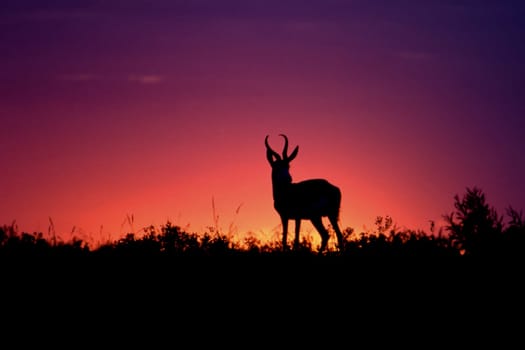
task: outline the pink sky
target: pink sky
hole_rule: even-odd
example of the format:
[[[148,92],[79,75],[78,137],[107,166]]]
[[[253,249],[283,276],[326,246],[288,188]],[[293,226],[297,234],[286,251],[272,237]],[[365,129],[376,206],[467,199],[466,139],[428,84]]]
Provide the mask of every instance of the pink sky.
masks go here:
[[[478,185],[501,215],[507,207],[525,208],[524,122],[524,48],[520,43],[525,32],[518,19],[525,13],[522,3],[482,1],[467,5],[435,1],[426,2],[352,1],[274,1],[260,2],[214,1],[187,2],[130,0],[124,8],[116,1],[55,2],[47,7],[36,1],[8,2],[0,7],[1,56],[0,99],[3,132],[0,160],[4,167],[0,189],[0,225],[16,222],[21,230],[47,232],[51,217],[57,232],[67,239],[72,231],[97,242],[151,225],[159,227],[169,221],[192,232],[203,232],[214,226],[213,201],[221,230],[241,238],[251,232],[272,240],[281,223],[272,203],[270,169],[265,157],[264,137],[268,134],[275,149],[281,150],[280,132],[288,135],[291,147],[300,146],[299,154],[290,167],[295,181],[322,176],[342,188],[341,226],[362,231],[373,227],[376,216],[390,215],[400,227],[429,231],[429,220],[438,221],[453,209],[453,196]],[[303,231],[312,232],[311,224],[304,224]],[[133,214],[133,228],[125,219]]]

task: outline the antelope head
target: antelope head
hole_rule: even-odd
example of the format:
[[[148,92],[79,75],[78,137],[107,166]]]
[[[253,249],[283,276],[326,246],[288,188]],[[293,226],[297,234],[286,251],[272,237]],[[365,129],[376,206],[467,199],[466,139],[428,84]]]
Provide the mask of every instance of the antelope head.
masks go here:
[[[292,182],[292,179],[289,170],[289,165],[292,160],[297,156],[298,151],[298,147],[297,145],[289,156],[288,153],[288,139],[286,135],[280,134],[284,139],[284,145],[282,155],[280,155],[270,147],[268,143],[268,139],[269,135],[266,136],[265,141],[267,159],[272,168],[272,179],[275,184],[288,184]]]

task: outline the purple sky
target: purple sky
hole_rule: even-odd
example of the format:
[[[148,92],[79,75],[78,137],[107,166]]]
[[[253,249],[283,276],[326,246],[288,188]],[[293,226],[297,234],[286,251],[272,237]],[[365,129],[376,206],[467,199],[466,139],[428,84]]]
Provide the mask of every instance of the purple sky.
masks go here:
[[[300,144],[300,152],[291,169],[294,180],[323,176],[341,187],[343,194],[342,227],[371,228],[376,215],[391,215],[400,226],[428,230],[428,220],[436,220],[453,210],[453,195],[464,193],[466,187],[479,186],[501,215],[506,207],[525,208],[525,165],[523,160],[525,121],[525,25],[525,1],[210,1],[112,1],[3,1],[0,5],[0,96],[2,136],[0,162],[4,167],[0,189],[0,225],[15,221],[23,231],[47,231],[50,217],[60,232],[81,232],[97,240],[131,230],[122,224],[130,213],[136,218],[134,230],[147,225],[162,225],[167,220],[200,233],[213,224],[212,199],[223,230],[241,235],[249,231],[265,235],[280,224],[272,205],[270,171],[265,157],[264,138],[268,133],[275,148],[281,148],[279,133],[288,134],[291,145]]]

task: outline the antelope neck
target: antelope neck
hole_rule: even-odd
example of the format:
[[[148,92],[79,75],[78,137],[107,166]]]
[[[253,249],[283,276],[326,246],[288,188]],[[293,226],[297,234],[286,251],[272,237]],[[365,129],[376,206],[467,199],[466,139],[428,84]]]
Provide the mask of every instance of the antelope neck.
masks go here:
[[[292,188],[292,183],[291,181],[289,182],[273,182],[272,186],[273,188],[273,198],[276,200],[286,198],[288,190]]]

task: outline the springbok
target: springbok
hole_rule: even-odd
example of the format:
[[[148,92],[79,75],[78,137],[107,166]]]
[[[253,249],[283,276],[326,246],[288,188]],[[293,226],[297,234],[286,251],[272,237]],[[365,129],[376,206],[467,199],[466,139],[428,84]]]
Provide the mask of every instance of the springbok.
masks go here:
[[[268,145],[268,134],[265,139],[267,159],[272,168],[272,184],[274,207],[280,217],[282,224],[282,242],[283,250],[287,249],[288,220],[295,220],[295,231],[294,250],[299,246],[299,240],[301,220],[310,220],[320,235],[321,239],[320,253],[326,249],[330,236],[322,221],[323,216],[328,218],[336,233],[339,251],[343,249],[343,236],[338,224],[341,198],[341,190],[324,179],[311,179],[293,183],[290,173],[290,163],[298,154],[298,145],[288,156],[288,139],[286,135],[280,134],[284,139],[284,147],[281,156]]]

